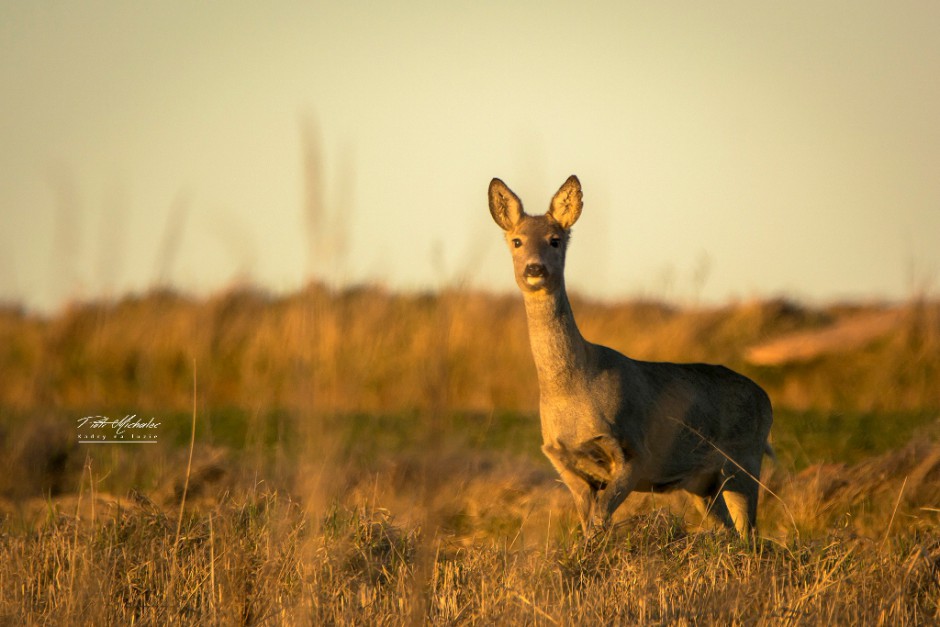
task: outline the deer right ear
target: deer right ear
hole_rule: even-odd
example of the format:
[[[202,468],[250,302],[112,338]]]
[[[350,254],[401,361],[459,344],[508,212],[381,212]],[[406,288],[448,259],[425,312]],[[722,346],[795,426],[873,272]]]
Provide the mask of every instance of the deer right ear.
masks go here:
[[[494,177],[489,186],[489,208],[494,221],[505,231],[509,231],[522,220],[524,213],[521,201],[500,179]]]
[[[580,183],[576,175],[571,175],[552,199],[548,214],[564,229],[570,229],[580,216],[582,209],[582,193]]]

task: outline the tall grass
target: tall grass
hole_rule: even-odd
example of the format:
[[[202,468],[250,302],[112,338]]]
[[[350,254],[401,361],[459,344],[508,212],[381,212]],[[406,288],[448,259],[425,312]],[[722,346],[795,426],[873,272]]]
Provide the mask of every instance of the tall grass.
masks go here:
[[[666,623],[751,624],[756,622],[921,625],[940,620],[940,538],[920,532],[891,533],[883,543],[836,527],[816,535],[747,549],[722,532],[691,532],[677,515],[658,509],[624,518],[610,534],[585,544],[571,535],[571,527],[557,521],[542,530],[537,541],[522,539],[524,529],[508,535],[493,533],[469,543],[449,532],[398,521],[388,510],[372,505],[337,505],[313,519],[295,502],[276,492],[249,492],[243,497],[221,499],[214,508],[187,516],[177,545],[172,517],[143,500],[108,517],[89,520],[53,507],[45,521],[28,532],[7,532],[0,544],[0,616],[7,622],[31,624],[499,624],[657,624]]]
[[[391,293],[374,286],[334,290],[313,283],[303,292],[276,299],[256,290],[238,289],[198,301],[165,290],[112,303],[77,304],[48,320],[9,309],[0,311],[0,406],[11,408],[157,408],[163,411],[185,411],[189,405],[190,364],[194,358],[206,374],[203,398],[207,407],[310,408],[311,397],[322,413],[428,411],[443,408],[467,411],[534,411],[537,407],[537,390],[523,311],[517,297],[462,291],[411,295]],[[781,301],[746,303],[710,309],[679,310],[659,303],[635,302],[612,304],[575,299],[574,305],[584,335],[639,359],[720,362],[744,371],[768,389],[776,407],[838,411],[873,411],[940,409],[940,304],[918,300],[902,307],[897,328],[872,343],[810,361],[776,367],[751,367],[744,358],[748,346],[787,332],[814,328],[857,313],[855,309],[835,308],[811,309]]]
[[[756,623],[921,624],[940,621],[940,422],[940,305],[920,301],[905,305],[898,328],[868,344],[806,362],[774,367],[749,367],[744,358],[748,346],[782,334],[824,326],[857,310],[838,308],[811,309],[779,301],[685,310],[648,302],[610,304],[574,299],[583,334],[640,358],[723,362],[747,372],[769,390],[779,413],[774,433],[779,462],[767,466],[759,518],[763,542],[750,548],[701,520],[681,495],[631,495],[609,534],[587,543],[581,538],[570,497],[538,450],[537,386],[521,304],[516,297],[461,291],[407,295],[372,287],[335,290],[314,283],[301,293],[275,298],[247,288],[196,301],[165,290],[112,303],[77,304],[48,319],[11,309],[0,310],[0,611],[0,623],[33,624],[751,624]],[[85,414],[152,414],[162,421],[158,446],[81,446],[75,440],[75,418]],[[199,364],[198,397],[193,394],[193,363]],[[196,411],[194,448],[188,448]]]

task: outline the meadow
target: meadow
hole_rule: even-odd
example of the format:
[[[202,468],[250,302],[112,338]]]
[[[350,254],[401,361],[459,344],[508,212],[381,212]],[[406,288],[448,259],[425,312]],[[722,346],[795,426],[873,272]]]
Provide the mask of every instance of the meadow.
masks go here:
[[[437,293],[401,294],[374,285],[336,289],[313,283],[301,292],[279,297],[246,287],[199,299],[164,290],[107,302],[77,303],[48,318],[11,306],[0,311],[0,624],[932,624],[940,619],[940,304],[924,297],[893,305],[852,304],[812,307],[783,299],[686,308],[655,301],[602,302],[572,298],[583,335],[640,359],[721,362],[757,380],[774,400],[776,461],[765,461],[759,519],[761,542],[750,548],[699,517],[682,495],[630,495],[608,534],[584,541],[567,492],[539,451],[538,392],[520,297],[454,289]],[[159,423],[153,444],[90,444],[78,441],[81,417],[137,418]]]

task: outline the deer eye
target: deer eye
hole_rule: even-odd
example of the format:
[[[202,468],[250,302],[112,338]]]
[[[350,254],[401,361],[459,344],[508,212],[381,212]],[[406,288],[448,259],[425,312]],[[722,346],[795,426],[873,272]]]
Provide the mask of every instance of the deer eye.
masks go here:
[[[558,248],[560,244],[560,238],[558,237],[552,236],[549,242],[550,244],[553,248]]]
[[[513,247],[518,248],[522,246],[522,240],[518,238],[514,238],[512,241]]]

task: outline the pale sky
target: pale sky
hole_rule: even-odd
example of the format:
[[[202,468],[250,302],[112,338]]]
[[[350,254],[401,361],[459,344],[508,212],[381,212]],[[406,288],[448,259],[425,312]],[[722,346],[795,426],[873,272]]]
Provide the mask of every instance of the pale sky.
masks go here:
[[[714,302],[784,295],[804,300],[903,299],[916,288],[940,289],[940,7],[938,2],[415,2],[64,2],[7,0],[0,8],[0,298],[50,312],[68,300],[120,295],[164,281],[201,295],[247,280],[279,293],[299,288],[313,271],[338,283],[377,282],[407,290],[458,284],[501,291],[514,290],[509,256],[485,203],[488,180],[497,175],[516,191],[531,213],[543,212],[556,188],[573,172],[582,180],[585,206],[569,251],[568,289],[607,300],[638,296]],[[312,237],[305,216],[304,144],[312,136],[319,147],[325,216]]]

